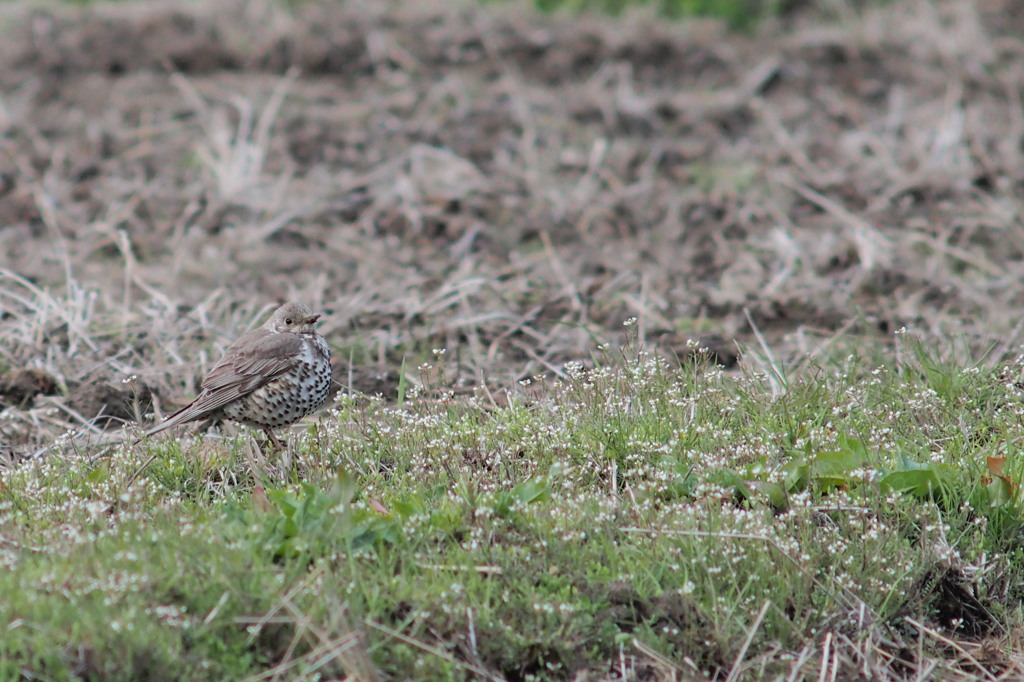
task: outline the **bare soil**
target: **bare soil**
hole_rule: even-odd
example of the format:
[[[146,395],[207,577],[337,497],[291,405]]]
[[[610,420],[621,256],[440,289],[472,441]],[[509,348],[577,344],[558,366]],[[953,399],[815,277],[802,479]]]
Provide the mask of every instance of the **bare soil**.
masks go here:
[[[640,343],[684,357],[688,339],[706,336],[723,364],[736,363],[736,344],[794,366],[809,355],[887,343],[903,325],[940,343],[950,335],[995,359],[1015,352],[1022,333],[1024,254],[1024,12],[1013,0],[898,2],[834,20],[800,13],[751,35],[731,34],[714,22],[671,23],[643,13],[617,18],[536,15],[519,5],[474,6],[448,2],[263,3],[221,0],[207,4],[120,3],[76,8],[2,3],[0,19],[0,371],[15,372],[0,383],[0,439],[16,451],[32,451],[70,427],[95,431],[183,403],[225,345],[279,301],[298,298],[326,313],[320,328],[336,351],[338,383],[363,392],[393,394],[403,360],[410,374],[444,347],[444,380],[460,391],[485,383],[499,389],[589,355],[597,343],[621,343],[633,316]]]

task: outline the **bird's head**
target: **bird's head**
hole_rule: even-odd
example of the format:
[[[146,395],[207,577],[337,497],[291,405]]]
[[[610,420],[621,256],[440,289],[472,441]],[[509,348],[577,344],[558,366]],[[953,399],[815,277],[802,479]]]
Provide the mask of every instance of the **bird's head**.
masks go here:
[[[305,305],[295,302],[289,302],[279,307],[264,326],[269,330],[275,332],[289,332],[297,334],[310,334],[315,333],[315,324],[321,315],[313,312]]]

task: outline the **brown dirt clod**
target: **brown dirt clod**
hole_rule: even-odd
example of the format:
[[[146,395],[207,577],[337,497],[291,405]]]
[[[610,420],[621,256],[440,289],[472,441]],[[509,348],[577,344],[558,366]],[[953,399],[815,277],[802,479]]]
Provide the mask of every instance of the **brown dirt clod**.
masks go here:
[[[0,376],[0,400],[16,407],[23,409],[31,407],[37,395],[57,395],[59,391],[58,381],[51,374],[39,369],[18,369],[6,372]]]
[[[152,410],[153,401],[157,393],[148,384],[138,383],[132,388],[121,388],[102,382],[81,384],[70,389],[67,398],[68,406],[100,428],[115,428],[132,421]]]

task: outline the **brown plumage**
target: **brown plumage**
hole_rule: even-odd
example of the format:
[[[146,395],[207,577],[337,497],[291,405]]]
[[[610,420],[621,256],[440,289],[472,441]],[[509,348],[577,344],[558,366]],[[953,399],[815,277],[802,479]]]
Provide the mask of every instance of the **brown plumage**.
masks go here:
[[[194,401],[146,432],[143,436],[150,436],[182,423],[207,419],[224,418],[263,429],[275,447],[281,448],[271,429],[291,424],[318,409],[326,399],[331,384],[330,351],[324,339],[316,332],[314,325],[321,315],[312,313],[304,304],[292,302],[281,306],[263,326],[247,333],[230,346],[202,382],[202,391]]]

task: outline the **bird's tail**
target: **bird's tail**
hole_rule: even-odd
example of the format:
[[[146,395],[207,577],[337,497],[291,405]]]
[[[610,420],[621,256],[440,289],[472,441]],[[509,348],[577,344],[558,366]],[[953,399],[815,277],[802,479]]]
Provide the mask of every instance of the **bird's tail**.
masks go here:
[[[190,403],[165,419],[144,432],[140,438],[136,440],[136,444],[144,438],[146,438],[183,423],[192,420],[197,416],[191,413],[194,403]]]
[[[179,422],[171,422],[173,415],[162,422],[143,432],[143,434],[134,441],[132,445],[134,446],[139,444],[144,439],[161,432],[176,425]]]

